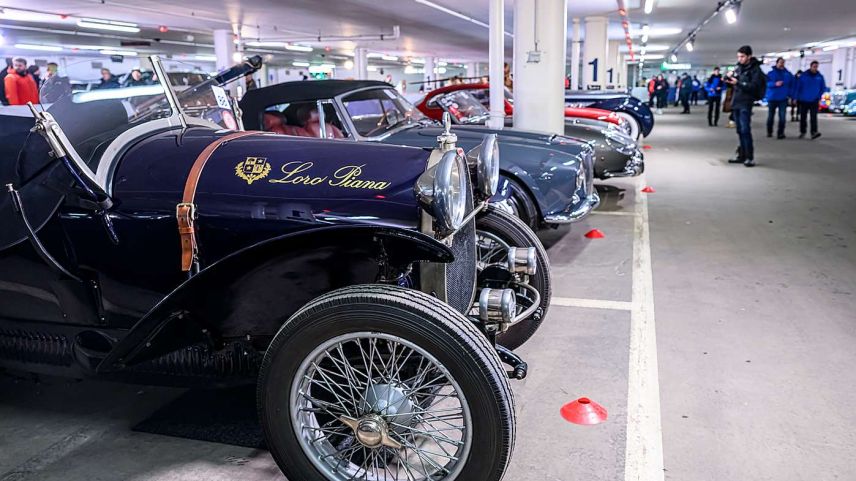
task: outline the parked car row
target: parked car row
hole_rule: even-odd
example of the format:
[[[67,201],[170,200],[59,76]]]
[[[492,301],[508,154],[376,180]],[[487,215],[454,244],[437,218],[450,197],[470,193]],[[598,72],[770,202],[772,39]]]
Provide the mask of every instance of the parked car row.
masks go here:
[[[159,59],[153,56],[154,85],[72,93],[44,106],[0,111],[0,177],[7,190],[0,207],[0,368],[137,383],[210,387],[255,384],[260,420],[271,455],[289,479],[347,480],[377,469],[388,479],[496,481],[502,477],[511,458],[517,428],[510,380],[525,378],[529,366],[514,350],[531,338],[544,320],[551,301],[550,267],[546,252],[532,229],[581,219],[599,205],[593,182],[599,157],[635,156],[620,130],[602,126],[604,141],[509,129],[495,131],[453,115],[452,104],[445,105],[440,125],[383,83],[356,81],[293,82],[251,91],[237,105],[226,93],[229,83],[260,68],[258,57],[192,85],[174,82]],[[614,175],[633,175],[642,171],[641,156],[634,169]],[[606,163],[599,177],[610,178]]]

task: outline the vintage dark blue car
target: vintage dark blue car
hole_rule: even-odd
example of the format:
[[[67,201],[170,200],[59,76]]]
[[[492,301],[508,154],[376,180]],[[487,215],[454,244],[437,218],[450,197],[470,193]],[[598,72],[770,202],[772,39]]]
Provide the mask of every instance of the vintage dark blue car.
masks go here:
[[[444,128],[425,116],[405,99],[389,84],[377,81],[323,80],[307,82],[289,82],[249,91],[240,102],[245,127],[288,135],[355,140],[432,148]],[[501,176],[508,181],[510,209],[532,228],[576,222],[587,216],[600,202],[593,184],[593,150],[588,144],[570,141],[551,134],[508,129],[497,130],[478,125],[462,125],[455,128],[458,144],[465,149],[473,149],[486,134],[496,134],[502,153],[500,164]]]
[[[646,103],[626,93],[616,92],[581,91],[565,91],[565,107],[587,107],[603,109],[615,112],[630,121],[631,129],[630,136],[638,140],[640,136],[648,136],[654,128],[654,114]]]
[[[261,422],[272,456],[289,479],[353,480],[377,465],[392,479],[499,481],[510,460],[516,428],[509,377],[525,377],[526,363],[494,342],[543,307],[535,284],[546,261],[543,250],[515,243],[532,233],[517,219],[486,204],[497,187],[496,140],[489,136],[467,154],[455,145],[454,133],[445,131],[430,149],[292,137],[222,128],[234,118],[231,102],[220,85],[258,66],[247,64],[179,92],[170,84],[76,93],[59,98],[45,111],[33,106],[32,116],[0,115],[0,179],[6,187],[0,210],[0,368],[140,383],[213,386],[256,383]],[[151,58],[159,79],[170,78],[158,58]]]

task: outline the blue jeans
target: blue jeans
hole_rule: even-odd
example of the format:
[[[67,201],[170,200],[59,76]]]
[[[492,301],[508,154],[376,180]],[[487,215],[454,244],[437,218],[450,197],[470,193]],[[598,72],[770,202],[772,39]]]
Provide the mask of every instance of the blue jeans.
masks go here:
[[[743,108],[733,110],[733,115],[736,126],[736,130],[739,137],[740,145],[740,151],[746,159],[754,159],[754,149],[751,128],[751,121],[752,111],[751,107],[747,109]]]
[[[787,105],[788,104],[787,100],[781,100],[779,101],[772,101],[768,102],[767,133],[771,135],[773,131],[774,122],[777,110],[779,118],[777,129],[777,135],[783,137],[786,123]]]

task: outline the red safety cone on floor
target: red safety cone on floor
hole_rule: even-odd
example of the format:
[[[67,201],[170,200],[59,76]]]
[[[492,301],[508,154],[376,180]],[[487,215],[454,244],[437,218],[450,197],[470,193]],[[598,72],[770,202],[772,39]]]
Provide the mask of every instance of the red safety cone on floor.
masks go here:
[[[598,229],[592,229],[584,235],[586,238],[593,239],[597,239],[604,238],[605,236],[603,232]]]
[[[593,425],[601,423],[607,420],[608,416],[607,410],[602,406],[586,397],[582,397],[563,406],[560,411],[561,416],[568,422],[581,425]]]
[[[651,150],[652,148],[652,146],[650,145],[643,145],[642,149],[643,148],[645,150]]]
[[[654,193],[657,191],[648,185],[641,190],[641,192],[646,193]]]

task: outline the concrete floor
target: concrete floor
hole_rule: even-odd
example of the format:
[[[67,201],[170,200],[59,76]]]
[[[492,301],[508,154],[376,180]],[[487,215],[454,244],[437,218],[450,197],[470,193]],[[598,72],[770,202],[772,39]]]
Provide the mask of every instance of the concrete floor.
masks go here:
[[[648,170],[645,179],[608,182],[601,211],[570,231],[562,230],[545,234],[553,266],[555,302],[540,333],[520,351],[531,365],[529,378],[515,384],[519,411],[519,440],[507,479],[515,481],[637,480],[815,480],[854,479],[856,434],[856,301],[856,154],[856,122],[822,116],[823,137],[818,141],[797,140],[793,123],[784,142],[758,137],[756,169],[725,163],[737,140],[733,129],[707,128],[700,112],[686,117],[669,111],[660,117],[646,153]],[[16,378],[0,376],[0,480],[283,480],[266,451],[136,432],[129,428],[182,393],[178,390],[51,379]],[[643,182],[658,191],[647,196],[649,218],[651,266],[646,275],[653,273],[653,310],[647,314],[652,334],[656,311],[656,343],[632,347],[639,278],[639,209]],[[561,405],[584,394],[609,408],[609,421],[591,428],[567,424],[557,415]],[[634,416],[628,416],[628,382],[638,378],[636,362],[640,352],[653,362],[653,398],[662,408],[651,413],[653,402],[633,403]],[[589,241],[581,235],[596,226],[607,238]],[[641,434],[652,444],[627,444],[628,433]],[[664,467],[657,462],[661,428]],[[639,470],[646,462],[658,468],[652,472]],[[756,133],[761,130],[762,110],[756,117]]]

